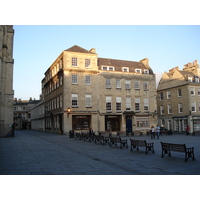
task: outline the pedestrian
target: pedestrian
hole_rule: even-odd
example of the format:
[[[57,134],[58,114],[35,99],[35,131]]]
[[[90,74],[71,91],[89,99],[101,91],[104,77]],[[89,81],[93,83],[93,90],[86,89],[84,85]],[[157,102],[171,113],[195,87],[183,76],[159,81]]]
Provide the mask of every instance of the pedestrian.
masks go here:
[[[190,128],[189,125],[187,125],[186,130],[186,135],[189,135]]]
[[[152,126],[151,129],[150,134],[151,132],[151,139],[155,139],[155,135],[154,126]]]
[[[158,124],[156,128],[157,139],[159,139],[160,133],[160,128]]]

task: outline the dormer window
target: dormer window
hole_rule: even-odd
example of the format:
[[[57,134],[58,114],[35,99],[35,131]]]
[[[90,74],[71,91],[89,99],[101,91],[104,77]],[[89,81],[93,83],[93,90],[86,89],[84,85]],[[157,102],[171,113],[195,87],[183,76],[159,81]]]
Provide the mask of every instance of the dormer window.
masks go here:
[[[189,75],[188,77],[188,81],[192,82],[193,80],[192,76]]]
[[[137,73],[141,73],[141,69],[135,69],[136,74]]]
[[[195,82],[199,83],[199,77],[197,76],[195,76]]]
[[[144,74],[149,74],[149,70],[145,69],[144,72]]]
[[[129,72],[129,68],[127,67],[122,67],[122,71],[125,72]]]
[[[114,67],[112,66],[102,66],[102,70],[109,71],[115,71]]]

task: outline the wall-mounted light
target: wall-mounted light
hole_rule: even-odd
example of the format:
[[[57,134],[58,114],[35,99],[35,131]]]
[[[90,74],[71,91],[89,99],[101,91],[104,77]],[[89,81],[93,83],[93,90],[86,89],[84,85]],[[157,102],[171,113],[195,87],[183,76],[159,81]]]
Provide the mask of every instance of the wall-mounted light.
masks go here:
[[[68,118],[71,111],[71,109],[69,107],[67,110],[68,116]]]

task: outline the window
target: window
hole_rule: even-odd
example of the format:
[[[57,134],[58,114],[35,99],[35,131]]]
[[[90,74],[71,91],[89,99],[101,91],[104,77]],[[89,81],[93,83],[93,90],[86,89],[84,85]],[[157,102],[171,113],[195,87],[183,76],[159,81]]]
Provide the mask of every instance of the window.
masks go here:
[[[164,98],[163,93],[160,93],[160,100],[162,101]]]
[[[76,74],[72,74],[72,84],[78,84],[78,75]]]
[[[198,104],[198,110],[200,113],[200,101]]]
[[[111,97],[107,96],[106,99],[106,110],[107,112],[111,112],[112,110],[112,105],[111,101],[112,101]]]
[[[106,79],[106,88],[111,88],[111,79]]]
[[[129,68],[127,67],[122,67],[122,71],[125,72],[129,72]]]
[[[178,109],[179,113],[182,113],[183,112],[183,108],[182,103],[179,103],[178,105]]]
[[[145,112],[149,111],[149,99],[148,98],[144,98],[144,111],[147,111]]]
[[[149,74],[149,70],[145,69],[144,72],[144,74]]]
[[[78,94],[72,94],[71,98],[72,102],[72,107],[78,107]]]
[[[91,94],[86,94],[85,97],[85,107],[92,107],[92,98]]]
[[[136,126],[139,127],[146,127],[144,128],[149,127],[150,123],[149,125],[149,118],[147,117],[136,117]]]
[[[120,79],[116,79],[116,88],[121,88],[121,80]]]
[[[198,88],[198,96],[200,96],[200,88]]]
[[[143,82],[143,88],[144,90],[148,90],[148,82]]]
[[[60,108],[62,108],[62,95],[60,95]]]
[[[168,114],[172,114],[172,109],[171,105],[168,105]]]
[[[102,70],[109,71],[115,71],[114,68],[115,67],[109,66],[102,66]]]
[[[87,85],[91,85],[91,76],[90,75],[86,75],[85,78],[85,84]]]
[[[116,110],[117,112],[121,112],[122,108],[121,110],[121,97],[116,97]]]
[[[130,80],[125,80],[125,89],[131,89]]]
[[[59,99],[59,95],[57,98],[57,110],[59,107],[59,103],[60,103]]]
[[[195,88],[194,87],[190,87],[190,93],[193,97],[195,94]]]
[[[181,89],[178,89],[177,91],[178,97],[182,97],[182,93]]]
[[[192,102],[191,105],[191,110],[192,112],[196,112],[196,102]]]
[[[90,59],[85,59],[85,68],[90,68]]]
[[[131,97],[126,97],[126,110],[129,111],[131,110]]]
[[[171,99],[171,92],[169,91],[167,91],[167,99]]]
[[[135,69],[136,74],[137,73],[141,73],[141,69]]]
[[[193,81],[193,77],[189,75],[188,77],[188,81],[192,82]]]
[[[140,82],[138,81],[134,81],[134,86],[135,90],[139,90],[140,88]]]
[[[164,115],[164,106],[160,106],[160,114],[163,115]]]
[[[63,83],[63,78],[64,77],[60,76],[60,87]]]
[[[138,111],[140,111],[140,98],[135,98],[135,109],[136,113]]]
[[[78,58],[74,57],[72,57],[72,67],[78,67]]]

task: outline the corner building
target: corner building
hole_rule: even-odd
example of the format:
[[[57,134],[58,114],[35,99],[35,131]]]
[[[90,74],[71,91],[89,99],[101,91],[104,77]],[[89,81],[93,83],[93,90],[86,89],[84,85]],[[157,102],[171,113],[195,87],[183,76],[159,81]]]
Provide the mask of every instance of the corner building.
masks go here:
[[[163,74],[158,86],[158,92],[157,90],[158,98],[157,104],[158,106],[158,112],[159,124],[173,131],[178,132],[185,132],[187,125],[190,125],[190,133],[196,132],[200,132],[200,74],[200,70],[199,65],[197,59],[192,63],[185,64],[182,71],[177,67],[171,69]]]
[[[82,131],[92,128],[94,132],[103,131],[110,131],[114,132],[121,131],[131,132],[137,130],[145,130],[150,129],[151,124],[155,126],[157,122],[156,109],[156,92],[155,75],[150,67],[148,63],[148,59],[144,59],[139,62],[103,58],[99,58],[94,48],[89,51],[76,45],[64,51],[60,55],[45,73],[45,77],[42,81],[42,87],[45,103],[45,129],[54,132],[58,132],[67,133],[71,130]]]

